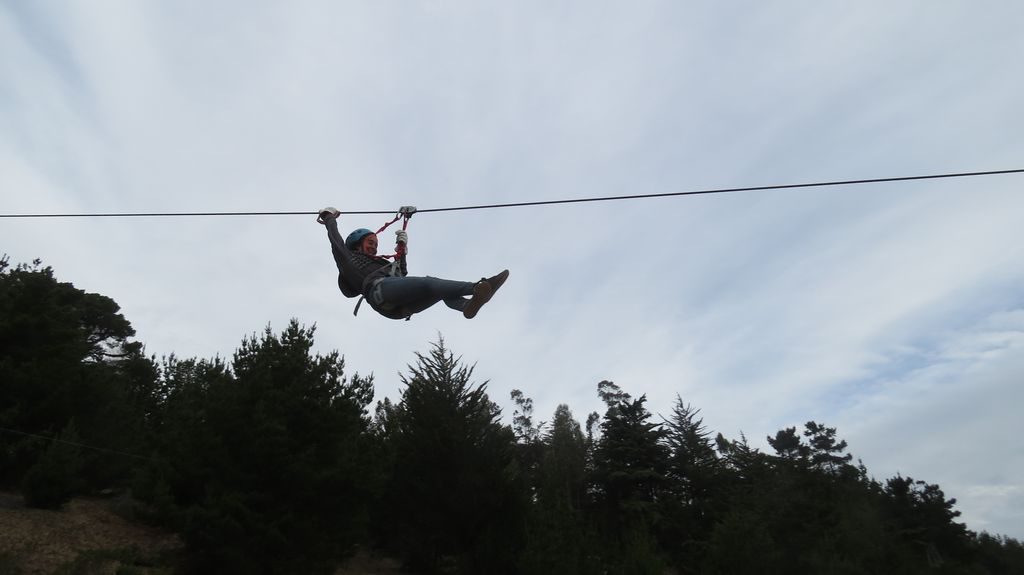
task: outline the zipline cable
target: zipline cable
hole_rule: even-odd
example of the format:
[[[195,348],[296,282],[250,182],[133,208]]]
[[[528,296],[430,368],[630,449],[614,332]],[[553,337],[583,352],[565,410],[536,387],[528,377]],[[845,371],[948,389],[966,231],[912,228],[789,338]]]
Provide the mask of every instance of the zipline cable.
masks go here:
[[[129,457],[151,461],[160,461],[153,458],[126,452],[69,441],[58,438],[26,432],[8,428],[0,427],[0,432],[4,432],[12,434],[35,438],[73,446],[80,448],[92,450],[109,454]]]
[[[417,213],[457,211],[537,206],[608,201],[643,199],[712,194],[839,186],[973,177],[1003,175],[1024,173],[1024,169],[998,170],[861,179],[804,183],[709,189],[660,193],[524,202],[418,209]],[[55,218],[78,217],[187,217],[210,216],[253,216],[314,215],[318,212],[300,211],[263,211],[261,212],[168,212],[48,214],[0,214],[0,218]],[[394,214],[395,210],[374,210],[372,211],[343,211],[344,214],[360,215],[371,214]]]

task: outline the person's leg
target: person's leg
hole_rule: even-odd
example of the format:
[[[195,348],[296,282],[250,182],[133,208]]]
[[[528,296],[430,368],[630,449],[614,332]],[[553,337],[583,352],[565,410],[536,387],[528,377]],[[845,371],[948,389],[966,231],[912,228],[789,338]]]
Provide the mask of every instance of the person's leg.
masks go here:
[[[443,300],[449,308],[461,311],[465,307],[467,300],[463,298],[473,294],[474,283],[449,280],[431,277],[408,276],[383,278],[374,289],[374,297],[378,294],[380,299],[377,303],[396,308],[402,308],[410,314],[418,313]]]
[[[451,298],[447,298],[442,300],[445,304],[445,305],[451,309],[461,312],[464,310],[467,304],[470,300],[468,298],[460,296],[460,297]]]

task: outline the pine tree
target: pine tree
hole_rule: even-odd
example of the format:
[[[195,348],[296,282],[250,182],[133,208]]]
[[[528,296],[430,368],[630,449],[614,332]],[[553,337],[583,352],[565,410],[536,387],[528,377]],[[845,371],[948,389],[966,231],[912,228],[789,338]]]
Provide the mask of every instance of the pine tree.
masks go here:
[[[549,427],[543,438],[543,455],[539,468],[539,484],[529,518],[528,541],[522,562],[522,572],[529,574],[561,573],[569,575],[588,572],[588,557],[592,554],[588,546],[588,535],[584,512],[586,485],[587,444],[579,423],[574,419],[568,405],[562,404],[557,407]]]
[[[843,454],[847,446],[846,440],[836,440],[836,428],[832,428],[810,421],[805,424],[804,436],[808,438],[810,461],[812,466],[816,469],[833,475],[842,473],[855,474],[854,469],[848,464],[852,459],[852,454]]]
[[[659,539],[679,566],[699,563],[705,544],[720,511],[717,507],[724,492],[722,481],[723,470],[714,448],[710,434],[699,417],[699,410],[685,403],[677,396],[671,416],[665,423],[665,437],[669,452],[667,471],[666,492],[668,496],[661,501],[662,513],[665,517],[658,530]]]
[[[151,493],[159,495],[161,482],[173,503],[172,515],[187,545],[190,569],[205,572],[327,573],[363,536],[367,519],[368,478],[373,476],[373,460],[365,444],[368,422],[367,406],[372,398],[372,380],[357,377],[343,379],[344,362],[336,352],[324,356],[311,354],[314,330],[303,328],[294,319],[278,337],[268,328],[261,337],[248,337],[234,355],[230,370],[222,361],[173,360],[167,364],[164,386],[167,395],[159,435],[161,465],[153,471]]]
[[[933,567],[940,566],[949,559],[961,561],[971,559],[971,540],[974,535],[961,523],[954,521],[961,513],[954,509],[957,499],[947,499],[938,485],[898,475],[887,480],[884,489],[887,514],[898,537],[912,549],[916,548],[919,561]]]
[[[607,541],[605,560],[619,569],[629,569],[637,573],[659,572],[663,567],[653,535],[656,526],[662,519],[658,501],[666,486],[667,460],[668,451],[663,442],[665,432],[661,424],[649,422],[651,415],[645,407],[646,396],[634,400],[613,383],[605,381],[599,384],[599,394],[608,407],[601,424],[601,437],[595,449],[593,477],[602,511],[604,537]]]
[[[100,446],[106,450],[87,450],[79,453],[80,463],[73,482],[79,492],[127,484],[133,460],[109,455],[113,451],[133,452],[145,451],[143,430],[147,399],[156,376],[152,361],[144,357],[141,344],[130,339],[136,334],[113,300],[103,295],[89,293],[57,280],[52,269],[37,261],[12,267],[5,256],[0,259],[0,427],[7,430],[0,439],[0,484],[15,486],[21,484],[23,476],[48,451],[44,444],[31,436],[53,437],[74,423],[75,432],[84,444]]]
[[[515,455],[515,438],[511,429],[500,423],[500,409],[486,395],[486,382],[475,386],[471,381],[473,368],[465,366],[446,349],[442,340],[433,345],[429,355],[417,354],[417,362],[402,379],[406,387],[394,416],[394,467],[387,499],[393,508],[385,515],[393,521],[394,543],[414,569],[431,572],[443,568],[453,568],[466,573],[497,573],[513,571],[521,542],[525,494]]]

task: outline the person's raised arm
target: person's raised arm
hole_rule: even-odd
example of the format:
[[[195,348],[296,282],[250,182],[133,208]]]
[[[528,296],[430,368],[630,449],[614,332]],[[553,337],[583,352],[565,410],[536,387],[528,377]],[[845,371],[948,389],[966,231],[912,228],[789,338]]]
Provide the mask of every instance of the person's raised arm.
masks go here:
[[[338,231],[337,220],[336,216],[331,218],[326,218],[324,222],[323,222],[327,230],[329,238],[333,247],[337,250],[343,252],[349,252],[344,240]]]

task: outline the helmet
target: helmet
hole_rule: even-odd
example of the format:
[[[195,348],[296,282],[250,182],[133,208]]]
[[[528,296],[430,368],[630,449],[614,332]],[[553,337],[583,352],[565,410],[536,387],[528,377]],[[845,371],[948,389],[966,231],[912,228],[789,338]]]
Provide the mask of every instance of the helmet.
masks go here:
[[[345,243],[346,247],[351,250],[355,250],[363,239],[367,236],[373,234],[371,230],[363,228],[359,228],[350,233],[347,237]]]

